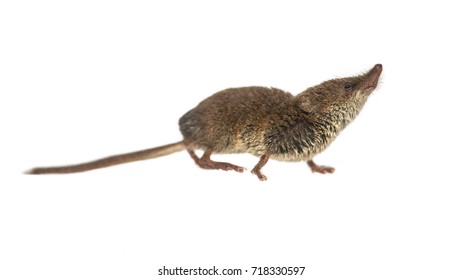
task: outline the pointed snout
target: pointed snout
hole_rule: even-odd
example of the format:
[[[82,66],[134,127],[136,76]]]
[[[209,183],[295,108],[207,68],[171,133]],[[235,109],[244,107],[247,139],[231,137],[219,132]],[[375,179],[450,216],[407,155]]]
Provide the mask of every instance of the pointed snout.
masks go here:
[[[365,85],[365,89],[371,89],[369,88],[375,89],[377,85],[381,74],[383,69],[382,64],[377,64],[364,76],[366,76]]]
[[[374,72],[376,72],[379,76],[380,74],[381,73],[383,68],[382,65],[383,64],[377,64],[370,70]]]

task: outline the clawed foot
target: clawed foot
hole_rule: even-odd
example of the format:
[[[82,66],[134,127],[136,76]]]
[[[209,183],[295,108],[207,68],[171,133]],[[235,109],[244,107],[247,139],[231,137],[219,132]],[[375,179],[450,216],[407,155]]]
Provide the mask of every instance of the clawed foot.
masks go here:
[[[204,169],[215,169],[224,170],[226,171],[233,170],[240,173],[244,172],[245,168],[235,165],[229,163],[221,162],[216,162],[211,160],[210,157],[212,150],[207,150],[201,158],[198,158],[197,156],[192,149],[187,149],[188,152],[198,166]]]
[[[244,172],[245,168],[239,166],[224,162],[217,162],[210,160],[205,160],[201,159],[198,165],[202,168],[207,169],[217,169],[226,171],[233,170],[240,173]]]
[[[261,181],[266,181],[267,179],[267,177],[261,173],[261,171],[262,167],[266,164],[270,157],[270,153],[268,152],[261,156],[261,157],[259,161],[256,166],[251,170],[252,174],[255,174],[260,180]]]
[[[267,179],[267,177],[263,174],[262,174],[260,170],[256,170],[254,169],[256,168],[252,169],[251,173],[255,175],[259,178],[260,181],[266,181]]]
[[[335,171],[335,168],[327,166],[321,166],[317,165],[311,160],[307,162],[309,167],[310,167],[313,173],[319,173],[323,174],[332,173]]]

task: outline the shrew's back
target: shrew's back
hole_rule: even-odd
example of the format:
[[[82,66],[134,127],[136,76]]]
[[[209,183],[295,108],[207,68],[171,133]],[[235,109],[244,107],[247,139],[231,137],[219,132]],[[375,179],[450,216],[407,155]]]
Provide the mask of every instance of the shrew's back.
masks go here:
[[[186,141],[192,144],[197,148],[205,150],[212,149],[216,153],[250,152],[256,154],[260,154],[259,148],[264,140],[264,132],[268,130],[268,127],[277,123],[281,122],[282,118],[290,112],[295,110],[294,102],[294,98],[291,94],[275,88],[257,87],[244,87],[242,88],[232,88],[221,91],[211,96],[200,103],[194,108],[181,117],[179,122],[181,131]]]

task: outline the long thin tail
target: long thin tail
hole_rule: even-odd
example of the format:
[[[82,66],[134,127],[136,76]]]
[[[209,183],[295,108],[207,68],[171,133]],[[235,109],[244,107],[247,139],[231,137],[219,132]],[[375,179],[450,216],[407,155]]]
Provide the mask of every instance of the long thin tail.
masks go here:
[[[126,163],[137,161],[150,159],[159,157],[183,150],[185,146],[183,141],[154,148],[124,154],[116,155],[104,158],[89,162],[74,165],[54,167],[42,167],[34,168],[24,173],[28,174],[32,174],[36,175],[41,174],[61,174],[82,172],[111,166]]]

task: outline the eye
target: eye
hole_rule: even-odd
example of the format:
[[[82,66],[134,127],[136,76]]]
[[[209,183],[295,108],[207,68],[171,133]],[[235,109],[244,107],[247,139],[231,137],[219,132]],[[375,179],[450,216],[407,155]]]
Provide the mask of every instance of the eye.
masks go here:
[[[349,90],[350,90],[355,86],[352,84],[348,83],[344,85],[344,89]]]

